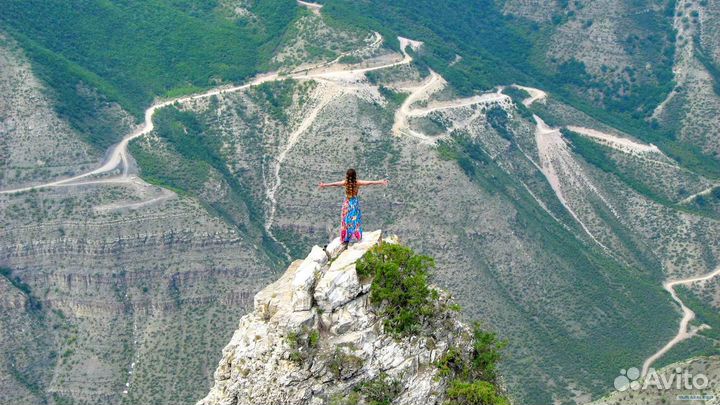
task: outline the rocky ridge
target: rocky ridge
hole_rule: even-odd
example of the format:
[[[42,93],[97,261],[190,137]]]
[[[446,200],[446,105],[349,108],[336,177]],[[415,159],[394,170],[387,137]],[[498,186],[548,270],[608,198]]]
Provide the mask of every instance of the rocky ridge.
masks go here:
[[[431,404],[444,402],[446,383],[435,364],[452,346],[464,351],[471,346],[471,330],[458,320],[455,312],[449,309],[449,297],[441,293],[432,325],[416,336],[398,338],[383,332],[382,318],[369,301],[370,280],[359,280],[355,264],[371,247],[384,243],[397,243],[397,237],[383,238],[380,230],[365,234],[362,241],[345,249],[338,238],[324,248],[315,245],[306,258],[292,263],[280,279],[258,292],[254,300],[254,311],[243,317],[229,344],[225,348],[214,377],[214,385],[208,395],[197,405],[272,404],[299,404],[364,403],[362,387],[379,381],[386,386],[396,404]]]

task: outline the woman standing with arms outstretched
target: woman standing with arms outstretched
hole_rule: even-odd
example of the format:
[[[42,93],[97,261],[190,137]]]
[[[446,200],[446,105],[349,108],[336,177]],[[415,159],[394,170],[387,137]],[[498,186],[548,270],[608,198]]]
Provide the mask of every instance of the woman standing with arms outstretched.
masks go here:
[[[349,168],[346,173],[346,177],[344,181],[329,183],[319,183],[320,188],[333,187],[345,187],[346,198],[342,206],[341,225],[341,239],[342,243],[347,244],[351,242],[356,242],[362,239],[362,216],[359,201],[357,196],[360,187],[371,185],[383,185],[387,186],[388,180],[369,181],[361,180],[357,180],[356,170]]]

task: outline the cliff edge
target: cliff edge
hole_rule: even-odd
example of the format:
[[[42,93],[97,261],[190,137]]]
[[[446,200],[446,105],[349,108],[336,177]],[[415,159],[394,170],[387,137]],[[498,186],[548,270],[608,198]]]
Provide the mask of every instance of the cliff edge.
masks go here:
[[[505,399],[496,393],[494,383],[469,381],[479,349],[496,356],[493,334],[491,345],[477,346],[477,331],[459,321],[456,305],[451,305],[449,295],[431,287],[426,288],[428,300],[413,298],[407,312],[394,312],[396,323],[388,323],[389,310],[395,298],[379,299],[375,292],[375,274],[367,274],[373,263],[358,265],[368,251],[379,252],[391,244],[405,261],[400,266],[420,268],[427,257],[414,255],[410,249],[399,246],[395,237],[383,239],[381,230],[365,234],[363,240],[344,249],[338,238],[324,249],[315,245],[305,259],[293,262],[279,280],[269,285],[254,297],[254,311],[243,317],[229,344],[224,348],[222,358],[214,375],[214,384],[209,393],[198,405],[293,404],[390,404],[505,403]],[[494,379],[494,370],[482,370],[473,376],[486,380]],[[424,288],[425,276],[414,272],[412,283]],[[453,402],[468,399],[462,396],[483,395],[482,402]],[[390,257],[378,252],[375,264]],[[390,287],[390,294],[408,289]],[[393,262],[388,269],[398,269]]]

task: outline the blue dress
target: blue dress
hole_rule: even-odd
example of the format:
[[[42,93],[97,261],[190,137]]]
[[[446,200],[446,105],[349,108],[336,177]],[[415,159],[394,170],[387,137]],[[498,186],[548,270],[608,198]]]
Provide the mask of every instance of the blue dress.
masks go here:
[[[357,242],[362,239],[362,217],[359,200],[357,196],[353,196],[345,199],[342,207],[341,226],[341,239],[343,243]]]

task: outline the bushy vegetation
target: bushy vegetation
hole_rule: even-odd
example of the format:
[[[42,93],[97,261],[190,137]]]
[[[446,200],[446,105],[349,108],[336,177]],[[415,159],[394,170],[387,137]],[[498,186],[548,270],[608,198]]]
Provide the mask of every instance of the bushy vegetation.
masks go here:
[[[88,101],[77,89],[82,84],[98,89],[108,101],[117,102],[138,119],[155,96],[175,95],[228,82],[238,82],[257,72],[270,57],[282,34],[296,17],[298,8],[293,0],[268,0],[252,3],[251,11],[257,18],[241,18],[233,21],[220,12],[220,2],[216,0],[193,2],[171,0],[87,1],[79,3],[64,0],[9,0],[0,7],[0,22],[20,43],[32,61],[35,71],[55,93],[59,113],[80,129],[89,130],[84,124],[94,112],[88,112]],[[93,134],[91,140],[99,147],[112,142],[112,134]]]
[[[292,91],[297,82],[291,79],[268,82],[255,87],[255,91],[251,93],[255,101],[259,103],[273,118],[285,124],[287,123],[288,117],[286,112],[287,108],[291,106],[293,101],[292,95]]]
[[[530,94],[526,91],[516,87],[512,86],[506,86],[502,91],[502,93],[507,95],[517,104],[521,104],[523,100],[524,100],[530,97]]]
[[[450,376],[467,381],[471,381],[480,380],[494,383],[497,379],[497,364],[501,357],[501,351],[507,346],[507,342],[501,341],[497,338],[496,334],[482,329],[479,323],[474,323],[472,331],[472,349],[468,358],[465,357],[460,349],[455,347],[450,347],[446,353],[438,361],[436,365],[439,369],[442,376]]]
[[[499,341],[494,333],[486,332],[477,323],[473,325],[472,336],[472,348],[468,356],[460,348],[450,347],[444,355],[436,362],[440,375],[449,379],[447,391],[448,405],[502,405],[509,404],[508,400],[498,392],[497,383],[497,363],[500,359],[502,350],[508,343]]]
[[[262,248],[274,262],[283,263],[284,258],[280,254],[281,250],[274,241],[267,236],[264,230],[264,214],[254,198],[246,179],[231,172],[228,166],[221,138],[199,115],[189,112],[181,111],[173,107],[158,110],[155,115],[155,134],[162,139],[169,150],[165,153],[161,153],[141,147],[142,140],[136,140],[130,144],[129,149],[141,168],[141,176],[148,182],[162,186],[182,194],[200,195],[204,193],[206,184],[209,180],[220,182],[222,187],[227,188],[227,194],[224,199],[208,201],[205,206],[211,214],[219,217],[230,225],[251,236],[261,238]]]
[[[402,390],[402,384],[397,380],[391,378],[385,373],[381,373],[380,375],[373,379],[360,385],[360,391],[369,405],[388,405],[392,404],[393,400],[398,397]]]
[[[447,394],[448,398],[447,405],[509,405],[509,401],[504,397],[498,394],[496,386],[485,381],[468,382],[460,380],[453,380],[448,388]]]
[[[556,318],[541,311],[519,309],[523,314],[516,322],[526,322],[536,332],[542,347],[536,347],[537,361],[552,359],[552,363],[542,365],[559,374],[576,376],[587,381],[611,381],[616,372],[616,363],[637,364],[642,361],[643,353],[634,352],[620,342],[631,340],[661,340],[673,334],[672,307],[660,286],[664,277],[655,258],[640,241],[631,234],[623,231],[622,224],[614,224],[611,229],[628,250],[627,254],[635,264],[630,266],[607,256],[593,245],[582,240],[583,230],[568,230],[538,205],[534,198],[483,149],[482,145],[468,135],[455,131],[453,141],[441,143],[438,150],[445,159],[456,160],[469,179],[486,193],[510,203],[513,208],[514,229],[523,239],[532,241],[547,255],[553,274],[573,280],[573,288],[564,292],[554,291],[557,299],[575,303],[573,308],[564,308],[571,319],[586,319],[593,316],[584,309],[590,307],[607,315],[588,326],[583,337],[569,336],[558,326]],[[549,394],[554,388],[538,384],[525,387],[515,392],[535,402],[551,402]],[[555,216],[571,226],[575,223],[554,199],[551,191],[545,200]],[[627,323],[627,319],[641,316],[660,326],[654,330]],[[595,395],[607,389],[606,385],[590,382],[585,386]],[[588,344],[596,347],[594,351],[587,351]],[[522,372],[522,368],[514,368],[514,372]]]
[[[491,125],[492,128],[496,130],[501,137],[511,142],[514,142],[512,133],[508,127],[509,123],[509,119],[508,114],[502,107],[497,106],[493,106],[487,110],[486,115],[487,122]]]
[[[396,108],[404,102],[408,95],[408,93],[406,93],[395,91],[385,86],[381,85],[380,84],[379,89],[380,94],[390,103],[392,107]]]
[[[700,334],[708,337],[716,342],[720,341],[720,313],[718,313],[717,309],[709,305],[701,298],[696,295],[693,291],[688,288],[683,286],[676,287],[676,290],[678,295],[685,304],[695,312],[696,316],[696,321],[700,323],[709,325],[712,328],[702,330]]]
[[[363,359],[353,354],[348,353],[339,347],[336,347],[335,351],[333,352],[328,360],[328,367],[336,379],[346,379],[350,377],[363,367]]]
[[[299,365],[302,364],[313,356],[314,356],[319,345],[320,335],[318,331],[314,329],[312,330],[304,329],[300,332],[292,331],[287,335],[286,340],[291,349],[290,356],[290,360]]]
[[[418,333],[424,321],[434,314],[434,303],[438,297],[438,292],[428,286],[429,269],[435,265],[433,259],[427,256],[415,254],[410,248],[396,244],[381,244],[370,250],[357,264],[357,270],[359,277],[364,278],[372,277],[370,299],[371,303],[380,306],[386,332],[398,336],[405,336]]]
[[[220,142],[198,118],[195,114],[178,110],[174,108],[166,108],[157,111],[154,117],[157,135],[167,141],[171,146],[183,159],[178,170],[167,170],[169,162],[165,162],[154,155],[131,144],[131,150],[135,158],[142,169],[142,177],[152,183],[160,185],[185,193],[202,189],[203,185],[207,180],[211,169],[223,169],[225,165],[220,149]]]

